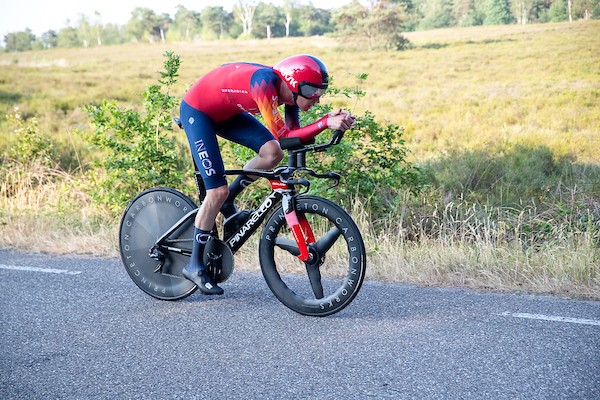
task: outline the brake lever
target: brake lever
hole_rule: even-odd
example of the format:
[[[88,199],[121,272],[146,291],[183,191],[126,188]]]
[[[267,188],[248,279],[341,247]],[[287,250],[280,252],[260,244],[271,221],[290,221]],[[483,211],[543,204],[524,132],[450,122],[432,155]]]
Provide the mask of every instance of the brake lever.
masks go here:
[[[335,172],[331,172],[323,174],[316,173],[314,170],[310,169],[306,169],[305,172],[310,175],[316,178],[333,180],[334,184],[327,189],[330,189],[338,186],[341,179],[341,175],[340,174]]]
[[[289,185],[300,185],[306,187],[308,190],[310,187],[310,181],[306,180],[308,179],[300,178],[301,179],[289,180],[283,180],[281,181]]]
[[[302,178],[296,179],[290,179],[290,177],[297,171],[295,170],[290,170],[286,168],[279,173],[279,178],[282,183],[290,185],[299,185],[304,186],[307,188],[311,187],[310,186],[310,182],[306,179]]]
[[[335,172],[331,172],[324,174],[319,174],[314,171],[310,170],[312,171],[308,172],[311,176],[322,179],[329,179],[338,181],[342,178],[340,174]]]

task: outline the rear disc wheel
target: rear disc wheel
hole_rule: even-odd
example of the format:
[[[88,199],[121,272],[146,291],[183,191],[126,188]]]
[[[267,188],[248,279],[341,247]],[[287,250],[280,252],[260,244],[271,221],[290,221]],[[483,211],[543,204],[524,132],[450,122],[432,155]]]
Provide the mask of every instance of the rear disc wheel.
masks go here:
[[[164,300],[177,300],[190,295],[197,289],[196,285],[182,276],[181,272],[183,268],[189,261],[194,231],[193,218],[189,219],[168,238],[172,243],[178,247],[186,250],[188,255],[181,254],[174,252],[154,252],[155,258],[150,257],[150,253],[157,240],[183,217],[197,208],[194,202],[187,196],[173,189],[160,187],[147,190],[136,196],[126,209],[121,220],[119,232],[119,241],[121,258],[127,272],[136,285],[146,293],[153,297]]]

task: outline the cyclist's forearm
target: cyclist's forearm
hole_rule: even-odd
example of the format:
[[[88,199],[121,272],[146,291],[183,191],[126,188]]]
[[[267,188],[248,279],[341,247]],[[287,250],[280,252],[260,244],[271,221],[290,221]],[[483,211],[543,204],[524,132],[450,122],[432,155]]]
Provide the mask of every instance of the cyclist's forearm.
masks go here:
[[[305,126],[301,128],[293,129],[288,131],[287,135],[283,136],[289,138],[294,137],[298,137],[303,142],[307,142],[311,140],[324,130],[328,128],[328,116],[326,115],[320,119],[313,123]]]

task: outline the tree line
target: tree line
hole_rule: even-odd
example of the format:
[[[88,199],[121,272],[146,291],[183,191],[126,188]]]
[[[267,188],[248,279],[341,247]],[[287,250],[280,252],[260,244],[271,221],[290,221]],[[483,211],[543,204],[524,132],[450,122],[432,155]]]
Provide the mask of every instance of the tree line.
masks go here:
[[[80,15],[77,20],[58,30],[50,30],[37,37],[30,29],[4,35],[3,51],[10,52],[65,47],[83,47],[109,45],[133,42],[163,42],[248,38],[264,38],[298,36],[309,36],[329,34],[366,38],[370,47],[403,48],[406,44],[400,32],[460,26],[541,23],[600,18],[600,0],[371,0],[366,4],[357,0],[337,9],[324,9],[309,5],[301,5],[295,0],[285,0],[282,6],[255,0],[239,0],[230,13],[220,6],[208,6],[199,11],[191,10],[179,5],[174,15],[164,13],[158,14],[148,8],[139,7],[134,9],[126,25],[103,23],[101,16],[98,12],[92,16]]]

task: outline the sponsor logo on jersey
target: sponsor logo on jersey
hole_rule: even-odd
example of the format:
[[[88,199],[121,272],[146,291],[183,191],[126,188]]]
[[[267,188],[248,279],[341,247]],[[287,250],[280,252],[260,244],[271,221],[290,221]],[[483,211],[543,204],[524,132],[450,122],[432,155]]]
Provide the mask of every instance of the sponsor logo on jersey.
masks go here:
[[[248,94],[248,91],[244,89],[225,88],[223,88],[220,90],[224,93],[243,94]]]

